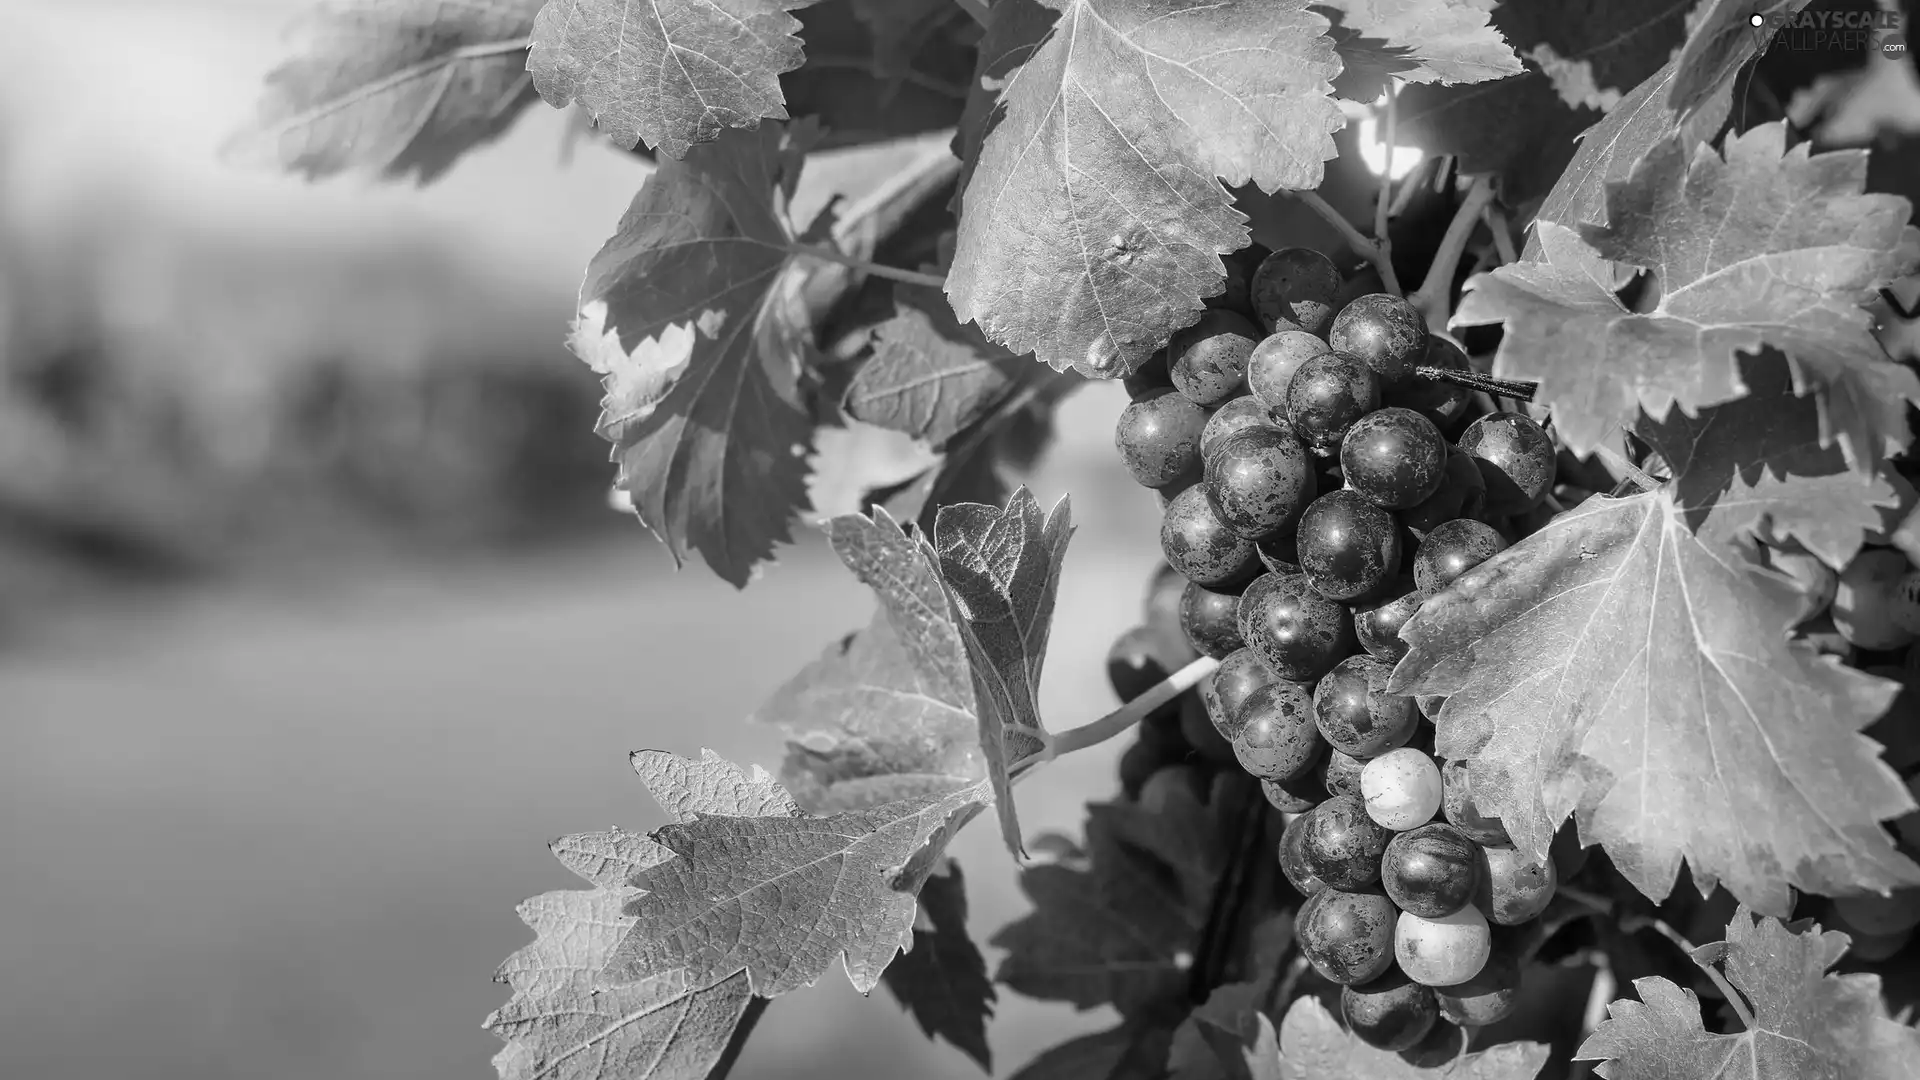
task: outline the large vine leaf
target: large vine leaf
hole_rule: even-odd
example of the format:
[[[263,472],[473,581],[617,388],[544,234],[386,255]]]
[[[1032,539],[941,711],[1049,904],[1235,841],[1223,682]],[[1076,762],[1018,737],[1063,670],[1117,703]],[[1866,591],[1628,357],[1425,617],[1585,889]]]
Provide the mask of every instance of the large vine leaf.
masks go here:
[[[1577,809],[1582,841],[1605,844],[1614,865],[1640,890],[1658,901],[1670,893],[1683,856],[1703,894],[1717,881],[1758,910],[1786,913],[1792,887],[1822,895],[1920,883],[1920,868],[1898,852],[1880,822],[1915,809],[1913,800],[1860,731],[1884,712],[1898,687],[1826,659],[1787,637],[1799,597],[1787,582],[1752,573],[1744,553],[1704,542],[1686,526],[1687,511],[1662,490],[1623,499],[1595,498],[1462,577],[1427,603],[1402,632],[1413,648],[1394,671],[1393,692],[1450,695],[1437,724],[1437,753],[1467,760],[1476,799],[1504,823],[1517,846],[1543,858],[1559,822]]]
[[[1282,1021],[1280,1032],[1281,1075],[1287,1080],[1532,1080],[1546,1064],[1551,1048],[1541,1043],[1504,1043],[1433,1066],[1419,1066],[1399,1054],[1371,1047],[1352,1035],[1316,997],[1305,996],[1295,1000]]]
[[[253,122],[228,140],[224,152],[241,160],[265,161],[315,180],[350,170],[366,170],[391,181],[414,177],[421,185],[439,178],[462,154],[501,135],[536,98],[527,74],[527,48],[539,0],[334,0],[313,10],[309,49],[269,73]]]
[[[886,969],[882,980],[930,1038],[941,1036],[991,1072],[991,1055],[984,1028],[997,998],[982,955],[968,931],[964,880],[957,864],[949,862],[945,871],[931,875],[919,893],[920,916],[913,930],[913,946]]]
[[[1343,93],[1369,102],[1384,90],[1388,76],[1412,84],[1473,84],[1520,74],[1524,67],[1497,27],[1491,26],[1488,6],[1469,0],[1325,0],[1320,9],[1333,20],[1333,37],[1345,68],[1338,83]]]
[[[1553,404],[1558,432],[1575,453],[1590,454],[1618,426],[1630,425],[1639,409],[1661,418],[1675,402],[1693,410],[1742,396],[1735,356],[1770,344],[1788,354],[1801,388],[1821,390],[1823,441],[1842,440],[1865,469],[1908,442],[1906,403],[1920,400],[1920,378],[1886,357],[1864,308],[1877,286],[1912,270],[1920,258],[1920,235],[1906,225],[1910,206],[1895,196],[1860,194],[1868,158],[1856,150],[1812,155],[1806,145],[1787,149],[1785,125],[1772,123],[1726,139],[1725,155],[1668,140],[1657,145],[1626,182],[1608,187],[1609,224],[1581,226],[1585,244],[1568,229],[1540,224],[1544,261],[1516,263],[1475,279],[1454,320],[1460,326],[1502,322],[1507,328],[1495,358],[1496,375],[1540,381],[1542,398]],[[1643,313],[1627,306],[1597,273],[1594,255],[1648,269],[1658,300]]]
[[[1230,0],[1208,4],[1163,0],[1001,0],[980,51],[982,77],[1005,81],[991,107],[974,107],[959,140],[973,164],[961,198],[963,214],[947,292],[956,313],[1016,353],[1031,352],[1053,368],[1108,378],[1130,372],[1203,311],[1202,297],[1218,293],[1226,271],[1220,257],[1248,244],[1247,228],[1220,181],[1272,191],[1316,187],[1343,118],[1329,95],[1339,64],[1325,18],[1306,10],[1307,0]]]
[[[970,662],[980,740],[1006,845],[1017,855],[1025,853],[1010,788],[1012,772],[1024,762],[1051,753],[1052,741],[1039,714],[1039,687],[1065,551],[1072,534],[1070,507],[1065,496],[1044,516],[1031,492],[1022,486],[1003,509],[969,502],[940,506],[927,554],[935,561],[951,615]]]
[[[1723,1080],[1905,1080],[1920,1075],[1920,1032],[1890,1018],[1880,993],[1880,977],[1870,974],[1828,974],[1847,948],[1848,935],[1811,926],[1797,933],[1773,918],[1756,918],[1743,905],[1727,927],[1725,941],[1700,952],[1723,966],[1728,981],[1746,997],[1754,1023],[1750,1030],[1724,1035],[1705,1030],[1697,995],[1664,978],[1650,977],[1633,981],[1640,1000],[1622,999],[1609,1004],[1609,1016],[1579,1048],[1574,1059],[1603,1062],[1593,1071],[1605,1080],[1657,1080],[1711,1076]]]
[[[528,69],[541,96],[557,107],[577,102],[587,109],[600,130],[625,149],[642,142],[672,158],[682,158],[694,144],[712,141],[728,128],[754,128],[764,119],[784,120],[788,117],[778,77],[801,66],[805,55],[796,34],[801,22],[790,13],[815,0],[548,0],[534,23]]]
[[[1810,0],[1709,0],[1675,60],[1675,76],[1668,106],[1684,117],[1732,79],[1742,66],[1765,49],[1780,18],[1788,17],[1806,7]],[[1764,24],[1758,27],[1753,24],[1756,17]]]

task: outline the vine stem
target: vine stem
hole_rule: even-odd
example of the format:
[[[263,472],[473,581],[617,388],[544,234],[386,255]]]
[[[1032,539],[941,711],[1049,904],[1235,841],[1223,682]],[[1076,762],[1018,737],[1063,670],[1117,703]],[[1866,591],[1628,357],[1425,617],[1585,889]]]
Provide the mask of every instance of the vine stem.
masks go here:
[[[870,275],[904,283],[928,286],[944,290],[945,280],[943,275],[933,274],[880,264],[857,258],[825,246],[794,243],[789,247],[793,254],[839,264]]]
[[[1292,196],[1314,211],[1336,229],[1350,248],[1369,262],[1380,274],[1384,287],[1393,294],[1400,295],[1402,291],[1390,261],[1380,247],[1360,233],[1348,220],[1313,190],[1291,191]]]
[[[1374,224],[1375,241],[1385,262],[1391,266],[1390,212],[1393,190],[1392,167],[1397,134],[1397,97],[1394,82],[1388,78],[1385,90],[1386,101],[1380,131],[1380,140],[1383,150],[1383,164],[1375,207]],[[1401,290],[1394,288],[1395,294]]]
[[[1483,210],[1483,217],[1492,233],[1497,253],[1502,263],[1511,264],[1519,261],[1519,255],[1514,245],[1509,221],[1504,211],[1496,201],[1490,201]]]
[[[1696,954],[1697,947],[1674,927],[1656,916],[1630,916],[1620,920],[1621,932],[1633,933],[1650,928],[1681,950],[1709,979],[1723,995],[1747,1031],[1755,1030],[1756,1021],[1741,995],[1714,964],[1701,961]],[[1600,914],[1611,914],[1615,906],[1610,900],[1579,889],[1563,886],[1557,890],[1557,894],[1589,908]]]
[[[1493,203],[1494,191],[1489,177],[1481,176],[1476,178],[1448,226],[1421,285],[1408,299],[1426,318],[1430,329],[1444,330],[1451,315],[1451,291],[1460,260],[1485,210]]]
[[[1201,657],[1171,675],[1139,697],[1102,717],[1084,725],[1059,732],[1053,736],[1052,757],[1056,757],[1094,745],[1124,733],[1151,712],[1176,698],[1213,673],[1219,665],[1219,661],[1211,657]]]
[[[1660,482],[1635,464],[1623,454],[1603,442],[1598,446],[1597,451],[1605,465],[1620,472],[1642,492],[1654,490],[1660,486]]]

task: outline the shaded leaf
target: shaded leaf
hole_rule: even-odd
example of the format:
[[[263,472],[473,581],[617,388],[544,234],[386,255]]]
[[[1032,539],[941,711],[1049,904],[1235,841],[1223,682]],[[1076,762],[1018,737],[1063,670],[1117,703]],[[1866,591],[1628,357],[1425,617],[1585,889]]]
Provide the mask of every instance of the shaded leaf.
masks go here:
[[[855,373],[842,405],[851,417],[943,446],[1035,378],[1031,357],[1017,357],[985,340],[973,326],[958,323],[949,304],[934,289],[895,288],[896,304],[894,315],[872,328],[872,354]]]
[[[1609,1004],[1609,1016],[1578,1049],[1574,1059],[1603,1061],[1594,1071],[1606,1080],[1636,1080],[1710,1076],[1727,1080],[1903,1080],[1920,1075],[1920,1033],[1888,1017],[1878,975],[1827,973],[1847,949],[1848,936],[1814,926],[1797,933],[1771,918],[1756,918],[1743,905],[1732,918],[1720,958],[1728,981],[1748,999],[1754,1029],[1729,1035],[1705,1030],[1697,995],[1662,977],[1639,978],[1632,985],[1641,1000],[1623,999]]]
[[[1451,694],[1437,721],[1437,753],[1468,764],[1475,800],[1503,822],[1518,848],[1543,857],[1559,823],[1577,809],[1582,842],[1604,844],[1613,863],[1639,890],[1658,901],[1669,895],[1683,857],[1703,894],[1717,882],[1757,909],[1786,912],[1791,885],[1815,894],[1883,889],[1920,882],[1920,868],[1898,852],[1879,822],[1913,810],[1913,801],[1861,730],[1886,710],[1896,688],[1787,640],[1800,598],[1786,581],[1755,574],[1741,552],[1703,542],[1686,527],[1684,512],[1663,490],[1620,500],[1597,496],[1464,576],[1426,603],[1401,634],[1412,646],[1390,683],[1396,693]]]
[[[1289,1009],[1280,1028],[1281,1075],[1288,1080],[1474,1080],[1532,1080],[1547,1063],[1550,1047],[1541,1043],[1504,1043],[1430,1067],[1415,1066],[1399,1054],[1374,1048],[1352,1036],[1318,999],[1309,996],[1297,999]]]
[[[884,140],[903,135],[940,132],[956,126],[967,94],[978,30],[952,0],[855,0],[851,3],[820,3],[799,12],[806,64],[780,78],[790,115],[817,118],[824,129],[821,149]]]
[[[1334,22],[1333,38],[1348,71],[1358,67],[1374,69],[1413,84],[1470,84],[1520,74],[1523,66],[1498,29],[1491,25],[1488,7],[1473,0],[1323,0],[1318,8]]]
[[[1123,1024],[1114,1028],[1078,1037],[1044,1051],[1013,1075],[1009,1080],[1111,1080],[1129,1058],[1141,1056],[1156,1060],[1163,1060],[1171,1033],[1165,1026],[1152,1024]]]
[[[1261,1011],[1267,988],[1255,983],[1235,983],[1216,987],[1174,1032],[1167,1062],[1171,1080],[1281,1080],[1282,1075],[1278,1040],[1272,1021]]]
[[[913,930],[913,947],[894,961],[884,972],[883,983],[912,1015],[928,1038],[943,1037],[991,1073],[991,1057],[985,1030],[996,997],[984,959],[967,930],[964,880],[958,865],[949,862],[947,872],[931,875],[919,893],[920,915]]]
[[[1718,90],[1730,83],[1740,68],[1766,48],[1771,36],[1772,20],[1787,17],[1807,6],[1809,0],[1709,0],[1675,60],[1675,75],[1668,106],[1683,118],[1697,108]],[[1759,29],[1751,24],[1756,16],[1770,24]]]

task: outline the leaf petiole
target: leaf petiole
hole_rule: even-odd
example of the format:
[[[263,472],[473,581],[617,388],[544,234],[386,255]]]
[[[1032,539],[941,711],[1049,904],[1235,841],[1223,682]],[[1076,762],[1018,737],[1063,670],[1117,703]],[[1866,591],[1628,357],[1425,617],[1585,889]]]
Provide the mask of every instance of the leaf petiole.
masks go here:
[[[1173,700],[1213,673],[1219,665],[1219,661],[1210,657],[1201,657],[1171,675],[1139,697],[1102,717],[1084,725],[1056,733],[1053,737],[1051,757],[1056,757],[1095,745],[1125,732],[1154,710]]]
[[[880,264],[854,257],[826,246],[792,243],[788,249],[795,255],[836,263],[866,274],[908,284],[922,285],[943,290],[946,282],[944,275],[933,274]]]
[[[1481,176],[1476,178],[1448,226],[1421,285],[1408,299],[1426,318],[1430,329],[1444,329],[1451,316],[1452,288],[1460,260],[1485,210],[1493,204],[1494,192],[1489,176]]]

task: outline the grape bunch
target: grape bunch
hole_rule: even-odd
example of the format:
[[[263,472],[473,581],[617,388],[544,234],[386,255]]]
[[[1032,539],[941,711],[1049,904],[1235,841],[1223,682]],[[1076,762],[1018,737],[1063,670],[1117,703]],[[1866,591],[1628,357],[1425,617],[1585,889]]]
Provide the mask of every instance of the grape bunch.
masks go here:
[[[1477,810],[1464,767],[1434,759],[1432,720],[1444,700],[1390,694],[1389,675],[1409,648],[1399,631],[1425,601],[1532,529],[1556,482],[1553,438],[1528,413],[1487,409],[1488,399],[1444,375],[1471,370],[1459,345],[1434,333],[1406,300],[1382,292],[1353,296],[1335,263],[1316,250],[1289,247],[1261,255],[1203,318],[1127,381],[1131,399],[1116,425],[1116,444],[1132,476],[1161,497],[1163,565],[1150,586],[1144,623],[1121,636],[1110,656],[1110,677],[1126,700],[1203,654],[1220,661],[1211,678],[1146,721],[1121,763],[1123,790],[1145,802],[1177,783],[1205,789],[1209,769],[1237,767],[1257,778],[1284,823],[1278,856],[1284,877],[1304,898],[1295,920],[1298,944],[1319,974],[1339,985],[1348,1026],[1370,1045],[1400,1051],[1503,1018],[1517,1006],[1519,928],[1540,915],[1558,885],[1554,865],[1518,854],[1498,821]]]

